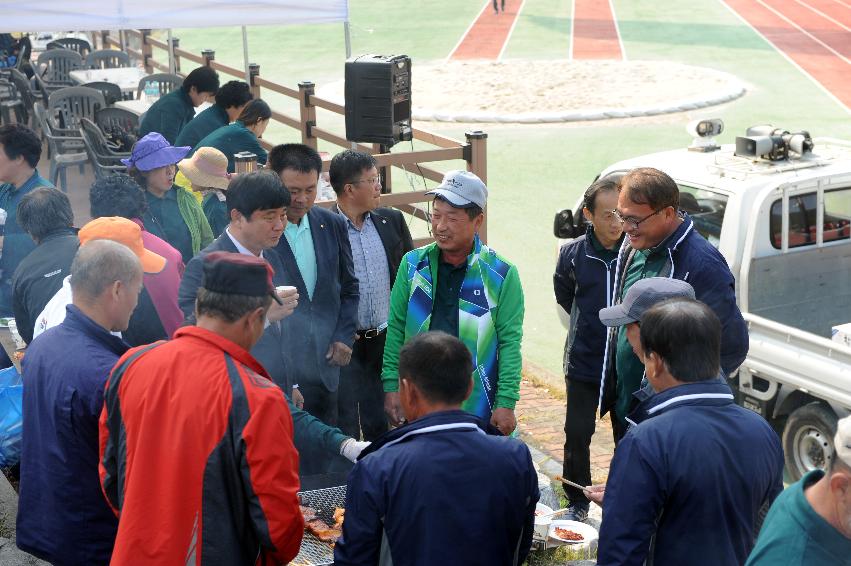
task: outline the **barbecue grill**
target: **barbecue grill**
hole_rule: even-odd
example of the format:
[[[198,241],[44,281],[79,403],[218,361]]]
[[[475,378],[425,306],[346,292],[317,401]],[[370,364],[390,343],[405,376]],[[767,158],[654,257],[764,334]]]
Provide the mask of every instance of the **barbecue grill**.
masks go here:
[[[346,485],[333,487],[300,492],[298,493],[302,505],[315,509],[317,516],[329,525],[334,525],[333,514],[336,508],[345,507]],[[334,565],[333,548],[330,543],[323,542],[311,533],[305,532],[298,555],[290,564],[290,566],[319,566]]]

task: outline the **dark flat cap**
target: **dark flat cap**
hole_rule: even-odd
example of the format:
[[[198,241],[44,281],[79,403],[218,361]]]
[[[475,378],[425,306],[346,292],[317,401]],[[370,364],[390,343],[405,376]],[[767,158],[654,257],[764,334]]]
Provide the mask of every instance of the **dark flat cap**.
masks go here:
[[[272,277],[274,273],[268,262],[264,259],[244,254],[219,251],[207,254],[204,258],[202,285],[206,290],[217,293],[250,296],[264,296],[269,295],[281,305],[281,299],[276,295]]]

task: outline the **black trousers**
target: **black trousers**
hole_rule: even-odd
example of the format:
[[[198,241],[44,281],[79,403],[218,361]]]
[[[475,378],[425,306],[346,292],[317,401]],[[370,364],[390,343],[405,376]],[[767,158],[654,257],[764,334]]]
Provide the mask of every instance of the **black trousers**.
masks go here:
[[[388,423],[384,410],[384,395],[381,377],[386,331],[373,338],[360,338],[354,342],[351,362],[341,369],[338,402],[338,426],[347,435],[357,439],[362,438],[367,441],[372,441],[388,430]]]
[[[498,0],[493,0],[493,7],[496,13],[498,10]],[[505,0],[501,0],[501,6],[503,13],[505,9]]]
[[[338,391],[330,391],[320,383],[307,383],[301,382],[299,386],[300,391],[304,398],[304,410],[328,425],[337,426],[337,419]],[[298,444],[300,463],[300,475],[324,474],[329,470],[329,466],[334,457],[325,450],[312,444]]]
[[[596,415],[599,395],[599,384],[572,380],[566,377],[567,391],[567,399],[566,416],[564,429],[565,433],[563,477],[581,485],[591,485],[590,457],[590,443],[595,430]],[[581,490],[563,484],[565,494],[570,505],[581,504],[588,505],[589,501]]]

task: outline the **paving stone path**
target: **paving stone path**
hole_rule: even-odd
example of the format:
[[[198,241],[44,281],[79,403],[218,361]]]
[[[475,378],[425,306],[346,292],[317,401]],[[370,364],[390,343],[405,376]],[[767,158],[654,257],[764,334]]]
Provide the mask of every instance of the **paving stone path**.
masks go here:
[[[536,460],[543,472],[549,475],[560,474],[563,460],[564,425],[566,406],[563,391],[557,391],[535,383],[528,379],[522,379],[520,391],[520,400],[516,409],[520,437],[543,454],[541,461]],[[605,482],[614,448],[610,419],[608,415],[598,421],[591,445],[591,475],[594,484]]]

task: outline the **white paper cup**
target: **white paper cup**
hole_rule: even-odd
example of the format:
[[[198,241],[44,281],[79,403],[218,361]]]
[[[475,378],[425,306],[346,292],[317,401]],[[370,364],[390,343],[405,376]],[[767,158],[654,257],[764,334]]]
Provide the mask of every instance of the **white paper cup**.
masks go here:
[[[293,286],[277,286],[275,289],[278,294],[282,296],[287,296],[293,293],[297,292],[297,287]]]

